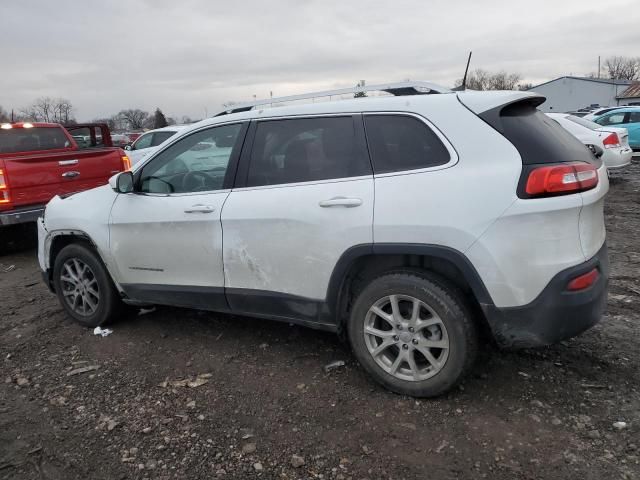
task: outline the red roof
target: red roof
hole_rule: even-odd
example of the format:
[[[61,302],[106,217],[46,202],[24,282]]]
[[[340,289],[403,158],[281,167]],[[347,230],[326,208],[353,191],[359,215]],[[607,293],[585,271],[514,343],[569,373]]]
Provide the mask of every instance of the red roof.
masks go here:
[[[620,99],[625,98],[640,98],[640,82],[635,82],[630,86],[617,97],[618,98]]]

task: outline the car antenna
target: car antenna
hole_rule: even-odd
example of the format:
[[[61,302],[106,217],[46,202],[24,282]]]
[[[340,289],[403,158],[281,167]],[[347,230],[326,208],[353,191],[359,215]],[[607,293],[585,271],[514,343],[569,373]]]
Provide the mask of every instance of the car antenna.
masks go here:
[[[472,51],[469,52],[468,60],[466,66],[464,75],[461,86],[463,91],[466,90],[466,84],[467,76],[469,68],[471,58],[472,54]]]

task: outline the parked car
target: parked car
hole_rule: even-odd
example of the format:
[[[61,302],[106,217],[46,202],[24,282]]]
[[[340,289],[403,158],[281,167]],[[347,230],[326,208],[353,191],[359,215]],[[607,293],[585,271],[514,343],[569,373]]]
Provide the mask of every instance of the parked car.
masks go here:
[[[131,139],[125,134],[112,134],[111,136],[113,145],[121,148],[125,148],[126,146],[131,144]]]
[[[70,133],[59,124],[47,123],[5,123],[0,126],[0,226],[20,223],[33,222],[43,213],[45,204],[55,195],[66,195],[106,184],[109,177],[130,167],[129,161],[122,149],[112,147],[107,125],[92,125],[94,139],[96,130],[101,130],[103,145],[93,148],[80,149]]]
[[[366,87],[370,90],[383,90],[396,95],[260,109],[261,101],[239,107],[185,128],[128,172],[113,176],[107,186],[50,202],[39,224],[39,262],[45,279],[70,317],[89,327],[120,318],[124,305],[174,305],[274,319],[344,334],[361,366],[377,381],[394,392],[416,396],[436,396],[454,387],[473,366],[480,330],[489,333],[501,347],[545,346],[578,334],[599,321],[607,299],[608,265],[602,205],[609,187],[606,169],[578,140],[536,108],[546,98],[529,92],[455,92],[429,84],[405,83]],[[204,159],[193,152],[208,151]]]
[[[631,163],[633,154],[628,142],[628,133],[626,129],[613,127],[603,127],[593,122],[569,114],[557,113],[547,113],[547,115],[557,122],[564,128],[586,145],[596,145],[601,148],[603,152],[602,159],[608,169],[614,169],[626,166]]]
[[[133,165],[139,162],[144,158],[152,153],[167,140],[180,131],[186,128],[185,126],[181,126],[173,125],[174,126],[165,127],[149,131],[140,136],[132,145],[126,147],[126,149]]]
[[[130,142],[133,142],[139,138],[144,132],[126,132],[125,135],[129,138]]]
[[[593,119],[604,114],[622,108],[626,108],[623,106],[610,106],[606,107],[601,107],[594,109],[582,117],[588,120],[593,121]]]
[[[593,119],[594,122],[602,126],[609,127],[620,127],[628,129],[629,139],[629,144],[633,150],[640,151],[640,107],[625,107],[598,116]]]

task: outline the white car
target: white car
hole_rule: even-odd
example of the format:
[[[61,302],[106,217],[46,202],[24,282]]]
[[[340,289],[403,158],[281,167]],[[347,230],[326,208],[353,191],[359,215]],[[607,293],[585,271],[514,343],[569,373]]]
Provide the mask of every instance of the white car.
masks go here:
[[[612,106],[609,106],[605,107],[600,107],[595,109],[591,111],[582,117],[586,120],[592,121],[599,116],[613,111],[621,108],[625,108],[627,106],[618,106],[610,107]]]
[[[547,113],[547,115],[557,122],[564,128],[586,145],[595,145],[603,150],[602,160],[609,170],[625,167],[630,164],[632,160],[633,153],[628,141],[629,136],[627,129],[614,127],[604,127],[596,123],[575,116],[567,113]]]
[[[125,147],[127,151],[127,155],[130,159],[133,166],[134,165],[158,149],[158,147],[178,132],[185,129],[187,126],[177,125],[173,125],[171,126],[165,127],[149,131],[138,137],[132,145]]]
[[[545,346],[576,335],[598,322],[607,300],[608,266],[603,207],[609,187],[606,167],[575,138],[536,108],[545,98],[529,92],[455,92],[428,83],[402,83],[365,87],[395,95],[301,104],[299,100],[359,91],[364,87],[260,101],[237,107],[182,131],[131,170],[111,177],[109,185],[51,201],[38,224],[38,257],[43,276],[70,317],[88,327],[119,319],[125,305],[173,305],[273,319],[344,334],[362,367],[377,381],[394,392],[416,396],[436,396],[454,387],[473,366],[481,330],[490,334],[501,347]],[[266,104],[294,99],[299,104],[265,109]]]

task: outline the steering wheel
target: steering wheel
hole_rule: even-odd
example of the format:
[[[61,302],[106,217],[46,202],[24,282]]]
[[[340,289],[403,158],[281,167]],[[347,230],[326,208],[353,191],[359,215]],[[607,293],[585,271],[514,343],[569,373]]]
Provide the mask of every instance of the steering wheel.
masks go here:
[[[189,192],[206,191],[210,189],[212,184],[214,180],[212,176],[202,171],[190,171],[184,175],[182,183],[184,191]]]

